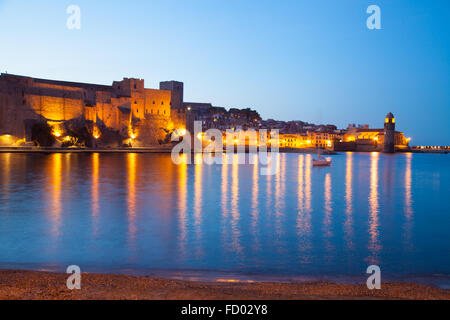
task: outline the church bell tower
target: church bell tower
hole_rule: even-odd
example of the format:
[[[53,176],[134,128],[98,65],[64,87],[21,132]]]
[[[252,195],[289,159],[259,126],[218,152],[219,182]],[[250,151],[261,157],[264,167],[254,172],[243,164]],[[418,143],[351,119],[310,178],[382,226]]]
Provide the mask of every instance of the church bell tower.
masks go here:
[[[386,153],[394,153],[395,151],[395,119],[393,114],[392,113],[388,113],[385,119],[384,130],[384,145],[383,152]]]

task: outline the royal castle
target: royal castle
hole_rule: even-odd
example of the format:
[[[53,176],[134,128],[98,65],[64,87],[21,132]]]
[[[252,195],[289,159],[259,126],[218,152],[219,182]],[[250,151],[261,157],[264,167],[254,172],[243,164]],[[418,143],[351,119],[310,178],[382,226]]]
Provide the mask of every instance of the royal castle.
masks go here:
[[[168,132],[174,129],[185,126],[185,116],[183,112],[183,83],[174,81],[160,82],[160,89],[149,89],[144,87],[144,79],[125,78],[121,81],[114,81],[111,86],[94,84],[50,80],[7,74],[0,74],[0,136],[9,136],[17,140],[32,141],[33,127],[37,123],[47,123],[57,137],[67,136],[67,131],[73,132],[75,127],[84,128],[96,139],[100,141],[104,132],[108,131],[109,135],[105,134],[105,144],[111,143],[106,137],[115,137],[113,143],[121,143],[119,139],[128,139],[133,140],[133,146],[158,144],[166,138]]]

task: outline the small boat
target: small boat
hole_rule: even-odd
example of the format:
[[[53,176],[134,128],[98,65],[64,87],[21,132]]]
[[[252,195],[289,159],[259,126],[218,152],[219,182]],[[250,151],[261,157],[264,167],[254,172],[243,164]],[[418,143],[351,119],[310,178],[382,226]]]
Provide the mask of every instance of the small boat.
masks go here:
[[[330,166],[332,162],[331,160],[328,160],[322,157],[321,156],[319,152],[318,154],[318,159],[312,159],[313,165],[314,166]]]

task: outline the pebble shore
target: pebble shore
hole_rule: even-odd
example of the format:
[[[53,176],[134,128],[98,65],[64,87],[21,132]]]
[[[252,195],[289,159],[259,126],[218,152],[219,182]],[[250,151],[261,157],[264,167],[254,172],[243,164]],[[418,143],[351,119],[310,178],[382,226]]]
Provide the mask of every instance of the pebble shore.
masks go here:
[[[32,271],[5,270],[0,272],[0,300],[140,300],[206,300],[210,299],[217,300],[276,299],[288,300],[305,299],[436,299],[450,300],[450,291],[412,283],[390,283],[382,284],[381,290],[368,290],[365,285],[345,284],[339,284],[324,282],[290,283],[250,282],[203,282],[154,278],[152,277],[109,274],[82,274],[81,285],[81,290],[69,290],[66,285],[68,274],[62,274]]]

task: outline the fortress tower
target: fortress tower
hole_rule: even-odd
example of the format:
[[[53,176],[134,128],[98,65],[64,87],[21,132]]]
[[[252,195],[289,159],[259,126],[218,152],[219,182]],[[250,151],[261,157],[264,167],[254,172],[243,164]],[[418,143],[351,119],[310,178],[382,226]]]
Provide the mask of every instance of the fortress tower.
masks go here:
[[[384,129],[384,145],[383,152],[388,153],[394,153],[395,151],[395,119],[393,114],[389,112],[386,116],[385,120]]]
[[[171,95],[171,118],[175,128],[187,128],[186,121],[186,110],[183,104],[183,93],[184,87],[183,82],[173,81],[166,81],[160,82],[160,90],[166,90],[170,91]]]
[[[166,81],[160,82],[160,90],[167,90],[171,91],[171,109],[182,109],[183,107],[183,87],[184,87],[182,82],[175,81],[171,80],[173,81]]]

